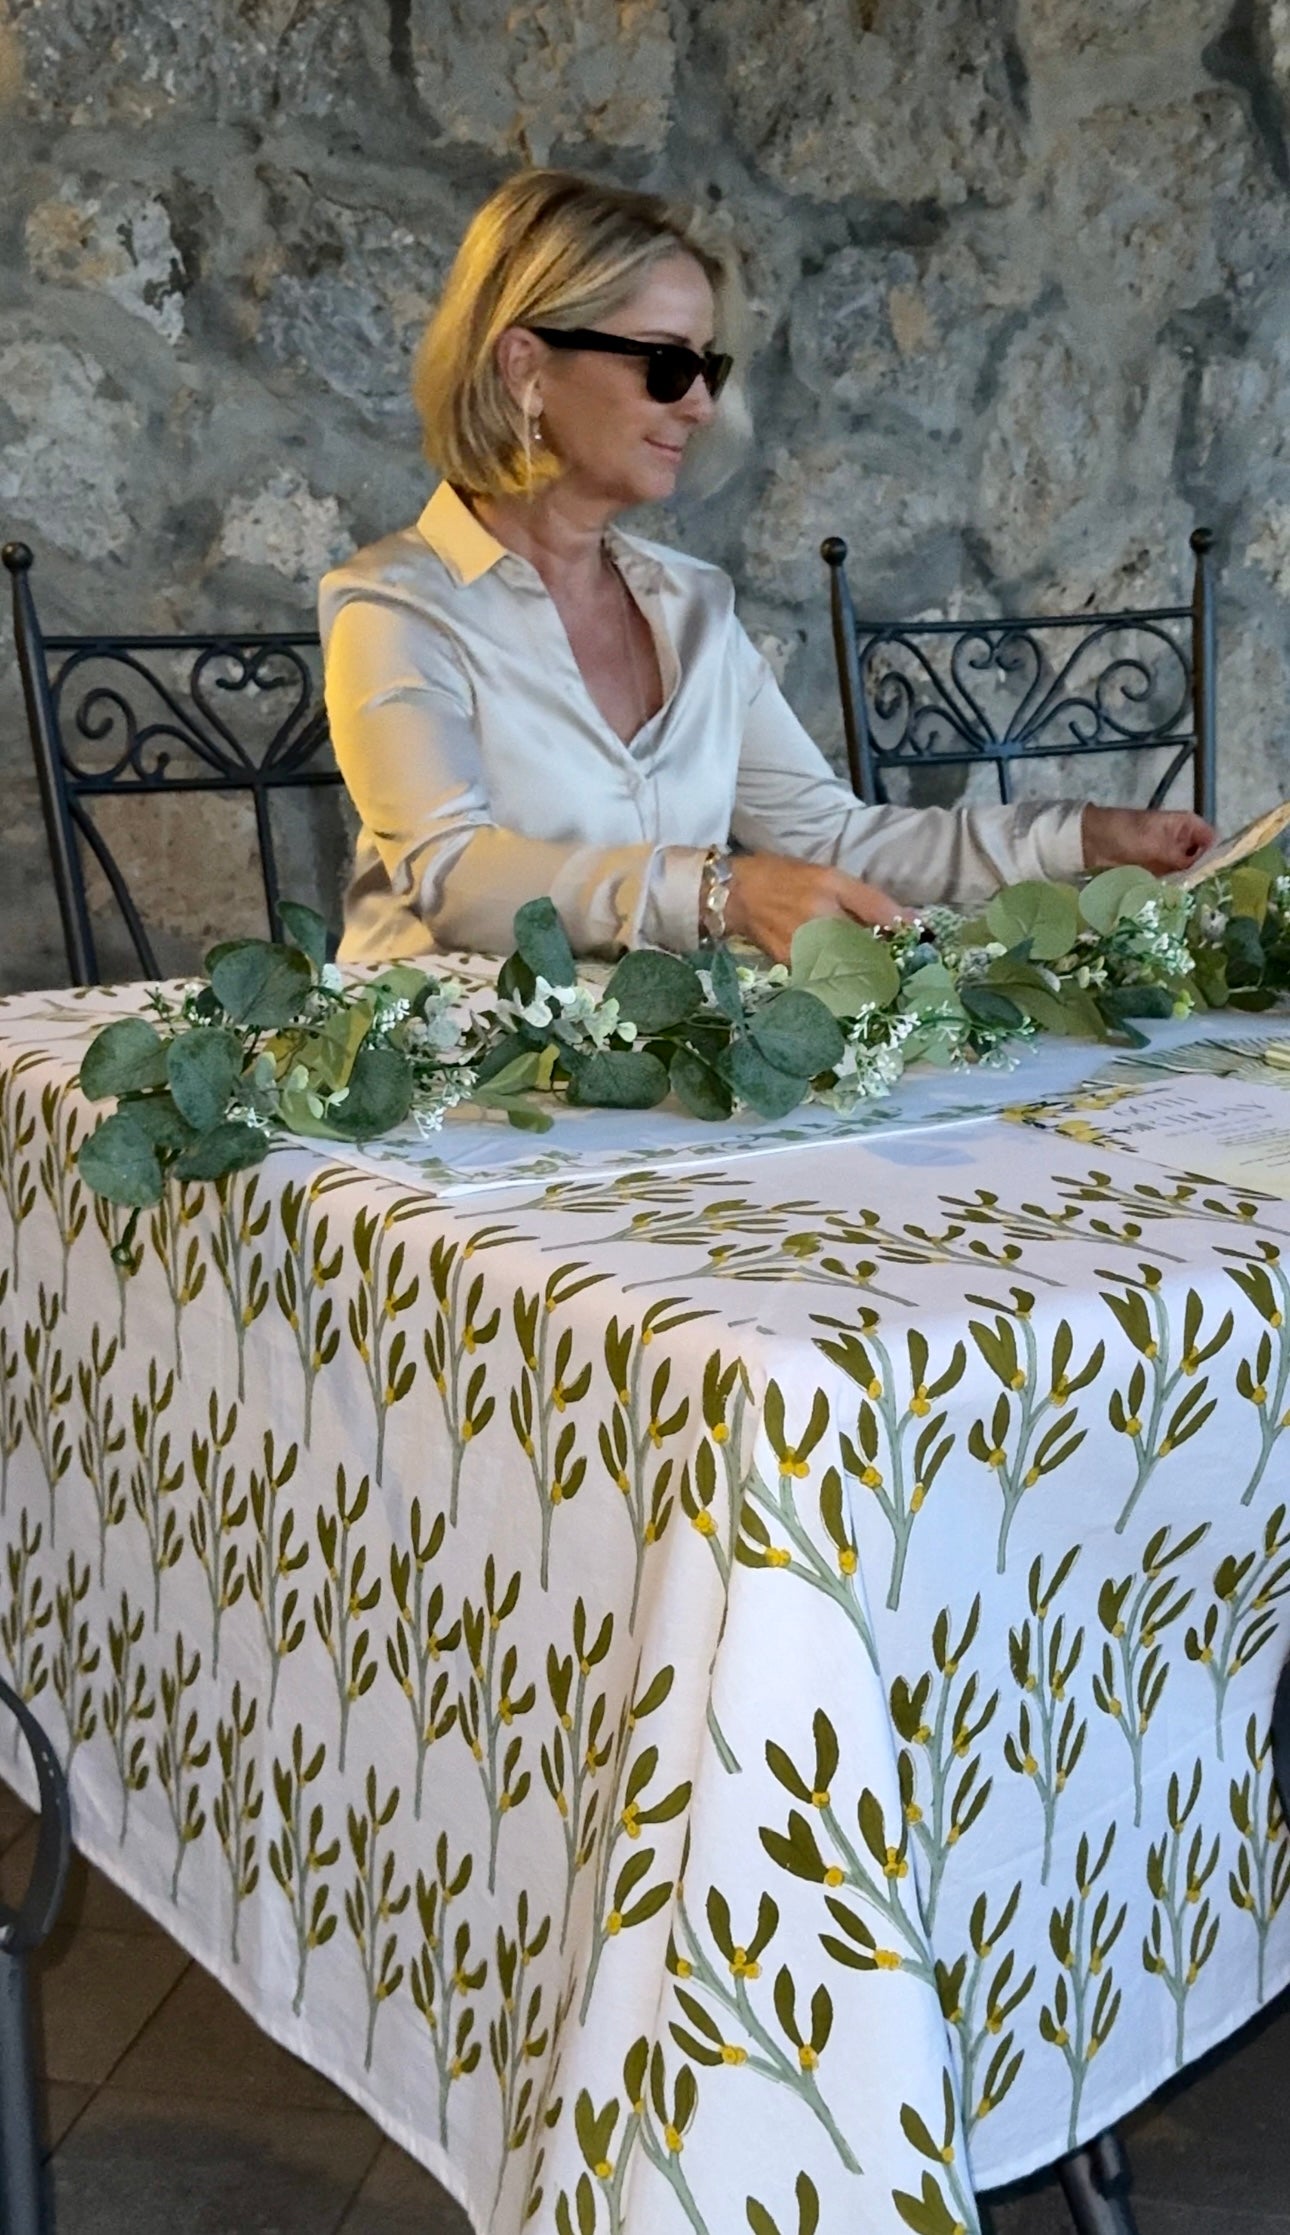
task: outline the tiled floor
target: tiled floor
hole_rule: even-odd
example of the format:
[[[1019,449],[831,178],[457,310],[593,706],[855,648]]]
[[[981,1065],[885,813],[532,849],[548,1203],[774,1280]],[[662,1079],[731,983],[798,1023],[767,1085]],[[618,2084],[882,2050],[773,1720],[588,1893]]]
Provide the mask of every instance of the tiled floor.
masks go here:
[[[228,1995],[106,1880],[77,1861],[58,1933],[40,1963],[38,1979],[43,2087],[58,2235],[470,2235],[454,2201],[331,2085],[258,2032]],[[1290,1997],[1126,2123],[1140,2235],[1290,2235]],[[993,2235],[1071,2235],[1071,2224],[1055,2182],[1047,2178],[990,2201]],[[27,1810],[0,1784],[0,1895],[14,1896],[27,1881],[34,1827]],[[737,2216],[712,2235],[739,2235]]]

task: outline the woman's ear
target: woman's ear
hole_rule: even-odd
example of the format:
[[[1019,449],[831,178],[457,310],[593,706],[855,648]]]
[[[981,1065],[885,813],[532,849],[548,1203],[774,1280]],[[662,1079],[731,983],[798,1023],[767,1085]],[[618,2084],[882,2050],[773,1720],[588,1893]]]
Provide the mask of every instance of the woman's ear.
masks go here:
[[[545,353],[544,346],[535,335],[520,327],[509,327],[499,336],[496,346],[497,365],[503,381],[512,399],[530,417],[540,416],[542,407],[539,373]]]

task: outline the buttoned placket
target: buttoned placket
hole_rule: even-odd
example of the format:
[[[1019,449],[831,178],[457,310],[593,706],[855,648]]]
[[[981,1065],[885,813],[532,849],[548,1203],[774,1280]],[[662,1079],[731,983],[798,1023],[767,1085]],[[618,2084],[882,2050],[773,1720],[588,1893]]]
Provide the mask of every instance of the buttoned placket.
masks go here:
[[[651,769],[662,732],[677,697],[680,680],[679,659],[665,619],[660,591],[664,572],[657,563],[634,552],[624,539],[610,532],[606,539],[607,552],[650,628],[664,693],[662,704],[629,742],[619,737],[596,704],[574,654],[563,620],[539,571],[522,555],[505,549],[495,562],[495,571],[516,590],[545,599],[551,630],[591,719],[636,797],[644,838],[658,844],[663,838],[657,776]]]

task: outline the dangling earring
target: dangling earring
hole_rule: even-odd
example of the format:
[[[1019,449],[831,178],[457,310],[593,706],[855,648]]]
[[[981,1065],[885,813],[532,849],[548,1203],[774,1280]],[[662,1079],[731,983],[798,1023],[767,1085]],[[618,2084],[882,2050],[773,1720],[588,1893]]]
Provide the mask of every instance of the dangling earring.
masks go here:
[[[534,446],[542,446],[544,440],[541,430],[541,406],[534,412],[532,408],[535,397],[536,386],[534,382],[525,394],[521,406],[523,417],[523,437],[526,480],[531,482],[533,477],[532,450]]]

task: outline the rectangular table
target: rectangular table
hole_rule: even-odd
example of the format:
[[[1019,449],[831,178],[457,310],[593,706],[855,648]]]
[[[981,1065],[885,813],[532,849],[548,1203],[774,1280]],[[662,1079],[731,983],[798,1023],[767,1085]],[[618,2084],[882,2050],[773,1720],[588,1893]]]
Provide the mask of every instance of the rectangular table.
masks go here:
[[[448,1176],[291,1147],[218,1189],[185,1188],[143,1219],[129,1267],[108,1254],[123,1224],[83,1189],[72,1159],[93,1117],[71,1082],[91,1030],[139,999],[122,991],[0,1003],[0,1656],[70,1762],[77,1842],[227,1985],[269,2032],[338,2082],[459,2196],[478,2228],[639,2235],[812,2227],[944,2231],[977,2226],[974,2198],[1096,2133],[1256,2009],[1290,1974],[1289,1863],[1266,1740],[1290,1588],[1290,1208],[993,1117],[690,1164],[663,1158],[445,1195]]]

